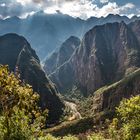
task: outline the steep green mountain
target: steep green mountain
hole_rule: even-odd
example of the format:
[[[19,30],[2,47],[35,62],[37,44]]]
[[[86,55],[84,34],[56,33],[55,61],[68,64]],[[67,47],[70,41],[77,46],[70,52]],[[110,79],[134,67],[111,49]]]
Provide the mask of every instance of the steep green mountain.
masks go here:
[[[138,69],[126,76],[122,79],[110,85],[106,86],[100,88],[96,91],[89,97],[83,101],[79,104],[79,110],[82,114],[84,116],[93,116],[98,115],[103,117],[103,119],[110,118],[112,119],[115,112],[115,109],[118,105],[119,107],[120,101],[124,98],[129,98],[140,94],[140,68]]]
[[[115,82],[121,79],[126,75],[140,67],[140,49],[139,36],[136,34],[139,34],[138,29],[136,33],[133,28],[129,25],[127,25],[123,22],[119,23],[108,23],[104,25],[100,26],[96,26],[86,33],[82,40],[80,47],[76,50],[70,60],[69,60],[63,65],[50,75],[50,77],[56,84],[60,91],[65,92],[72,89],[75,84],[81,91],[85,96],[89,95],[101,87]]]
[[[7,34],[3,36],[0,36],[0,64],[7,65],[9,65],[10,70],[14,72],[17,72],[17,68],[22,80],[27,83],[31,85],[32,85],[33,89],[40,94],[40,99],[39,103],[42,109],[44,109],[48,108],[49,110],[49,118],[48,118],[50,123],[54,123],[58,121],[63,112],[63,108],[64,106],[63,104],[57,95],[59,93],[58,92],[54,85],[46,76],[40,65],[40,61],[34,50],[32,49],[30,45],[25,38],[16,34]]]
[[[114,83],[100,88],[96,91],[91,94],[88,98],[83,98],[78,104],[78,109],[81,114],[83,118],[79,120],[75,120],[70,122],[65,122],[59,125],[49,129],[46,131],[56,136],[62,136],[70,134],[76,135],[76,134],[88,132],[90,133],[91,131],[96,132],[99,128],[99,133],[101,133],[105,131],[105,134],[109,132],[107,132],[106,123],[106,119],[110,119],[111,121],[114,117],[118,117],[116,114],[116,107],[118,107],[119,106],[121,101],[125,98],[130,99],[128,98],[134,97],[138,95],[140,95],[140,68],[138,68],[138,69],[131,73],[127,75],[122,79]],[[133,108],[137,111],[138,108]],[[132,109],[127,111],[132,112]],[[110,133],[108,137],[111,137]],[[100,128],[102,126],[103,130]],[[82,137],[83,139],[83,134]]]

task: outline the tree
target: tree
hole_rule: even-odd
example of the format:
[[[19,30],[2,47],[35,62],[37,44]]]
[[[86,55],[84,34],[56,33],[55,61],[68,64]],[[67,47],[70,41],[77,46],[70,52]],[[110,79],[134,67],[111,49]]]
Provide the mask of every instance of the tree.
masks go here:
[[[118,115],[120,116],[122,125],[122,132],[124,133],[123,136],[124,134],[124,139],[132,140],[136,139],[134,140],[139,140],[140,138],[140,95],[133,97],[129,99],[124,99],[121,103],[119,107],[117,109]]]
[[[16,76],[13,72],[9,72],[8,66],[4,66],[0,65],[0,139],[3,140],[24,140],[28,139],[29,140],[33,134],[38,134],[39,131],[43,125],[45,120],[43,116],[44,115],[38,106],[38,102],[39,96],[37,93],[33,92],[33,90],[31,86],[22,82],[19,75],[17,73]]]

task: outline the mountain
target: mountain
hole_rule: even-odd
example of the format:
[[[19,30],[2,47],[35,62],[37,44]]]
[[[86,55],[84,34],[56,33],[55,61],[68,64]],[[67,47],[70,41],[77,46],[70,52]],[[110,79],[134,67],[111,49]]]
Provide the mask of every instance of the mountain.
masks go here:
[[[122,79],[126,75],[132,72],[140,67],[140,51],[139,24],[137,24],[138,21],[135,22],[128,25],[123,22],[119,23],[108,23],[100,26],[96,26],[87,32],[84,36],[81,43],[80,47],[75,51],[70,60],[68,60],[65,64],[61,66],[53,72],[50,76],[53,82],[55,82],[58,88],[61,92],[65,92],[72,89],[75,84],[86,97],[101,87],[118,81]]]
[[[43,59],[50,53],[55,49],[60,46],[63,42],[65,40],[72,35],[80,36],[81,35],[83,30],[81,30],[82,25],[84,21],[70,17],[70,16],[62,14],[63,13],[51,14],[44,14],[46,13],[40,11],[35,14],[31,16],[29,16],[25,19],[20,19],[17,17],[12,17],[4,20],[0,20],[0,35],[2,35],[8,33],[16,33],[26,37],[27,39],[36,51],[40,58]]]
[[[80,39],[74,36],[72,36],[66,40],[61,46],[58,51],[53,52],[50,57],[47,57],[49,58],[45,61],[44,70],[45,70],[47,74],[53,73],[54,69],[55,70],[62,65],[67,61],[68,61],[77,47],[79,47],[80,43]]]
[[[130,25],[130,28],[132,28],[132,30],[137,38],[140,44],[140,20],[136,20],[135,22],[130,23],[129,27]]]
[[[40,61],[34,50],[32,49],[30,45],[25,38],[16,34],[7,34],[3,36],[0,36],[0,64],[6,65],[8,64],[11,71],[15,72],[16,69],[17,71],[17,66],[22,80],[27,83],[31,85],[32,85],[34,91],[38,92],[40,95],[40,99],[39,103],[42,109],[44,109],[48,108],[49,110],[49,118],[48,116],[49,123],[53,123],[59,120],[59,119],[63,112],[63,104],[57,95],[59,93],[53,84],[46,76],[40,65]]]
[[[125,98],[129,98],[133,96],[139,95],[140,93],[140,68],[126,76],[122,79],[119,81],[107,86],[102,87],[93,93],[89,98],[84,101],[85,102],[84,105],[86,106],[80,106],[80,109],[85,115],[89,114],[92,116],[99,114],[102,116],[102,119],[108,118],[112,119],[113,116],[115,112],[115,108],[120,105],[120,101]],[[88,110],[82,109],[85,108],[88,107]],[[87,101],[89,101],[90,100],[89,104]]]
[[[119,22],[123,21],[126,23],[139,19],[139,17],[134,17],[130,19],[124,16],[115,15],[111,15],[111,14],[104,18],[105,17],[98,18],[92,17],[86,20],[82,20],[78,18],[74,18],[70,16],[63,14],[59,12],[55,14],[45,14],[44,12],[40,11],[24,19],[21,19],[17,17],[13,17],[5,19],[4,20],[0,19],[0,35],[3,35],[7,33],[16,33],[26,37],[29,42],[30,42],[31,46],[35,49],[41,60],[44,60],[48,54],[52,52],[52,51],[60,46],[65,40],[71,36],[76,36],[80,38],[82,38],[85,33],[94,26],[104,24],[108,22]]]

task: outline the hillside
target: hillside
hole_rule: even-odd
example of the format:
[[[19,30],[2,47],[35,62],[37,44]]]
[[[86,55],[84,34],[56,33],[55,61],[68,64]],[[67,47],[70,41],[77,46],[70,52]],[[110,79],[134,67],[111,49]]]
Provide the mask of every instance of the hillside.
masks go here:
[[[101,87],[115,82],[121,79],[132,71],[140,67],[140,44],[139,40],[138,35],[135,34],[134,30],[131,26],[122,22],[120,23],[108,23],[100,26],[96,26],[90,30],[85,34],[79,47],[74,53],[70,60],[69,60],[50,75],[51,80],[56,83],[59,90],[64,93],[72,89],[76,85],[81,91],[85,96],[89,95]]]
[[[103,119],[110,118],[114,117],[115,109],[118,105],[119,107],[120,101],[125,98],[129,98],[140,94],[140,90],[139,86],[140,82],[140,69],[138,69],[136,70],[119,81],[116,82],[110,85],[106,85],[106,86],[100,88],[96,91],[89,97],[83,101],[79,104],[79,111],[80,111],[82,115],[87,117],[89,113],[89,116],[95,116],[95,115],[103,117]]]
[[[62,65],[67,61],[68,61],[76,49],[77,48],[79,47],[80,43],[80,39],[74,36],[69,37],[64,43],[63,42],[59,49],[58,50],[52,53],[46,60],[44,65],[44,69],[45,71],[48,75],[52,73],[58,68]]]
[[[14,72],[16,73],[17,72],[19,73],[22,80],[27,83],[31,85],[32,85],[33,89],[40,94],[40,99],[39,104],[42,109],[44,109],[48,108],[49,110],[49,118],[48,118],[51,123],[58,121],[63,112],[63,109],[61,109],[65,106],[63,104],[57,95],[59,93],[58,92],[54,85],[46,76],[40,65],[40,61],[34,50],[32,49],[30,45],[25,38],[16,34],[7,34],[3,36],[0,36],[0,64],[7,65],[9,65],[9,69]]]

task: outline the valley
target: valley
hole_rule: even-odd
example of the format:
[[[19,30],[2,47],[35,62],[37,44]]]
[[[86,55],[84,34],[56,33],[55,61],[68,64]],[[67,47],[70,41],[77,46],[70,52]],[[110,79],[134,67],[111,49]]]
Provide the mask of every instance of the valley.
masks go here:
[[[132,16],[131,18],[117,14],[109,14],[103,17],[92,17],[85,19],[76,18],[58,11],[54,14],[48,14],[43,11],[39,11],[24,18],[13,16],[0,19],[0,140],[139,140],[140,136],[140,127],[139,123],[140,119],[140,16]]]

